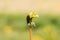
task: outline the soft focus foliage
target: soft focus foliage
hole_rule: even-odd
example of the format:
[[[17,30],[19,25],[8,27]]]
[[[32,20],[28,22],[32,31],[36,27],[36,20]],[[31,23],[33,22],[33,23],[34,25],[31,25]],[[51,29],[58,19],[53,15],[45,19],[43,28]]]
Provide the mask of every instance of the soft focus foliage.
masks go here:
[[[17,13],[19,14],[12,14],[14,13],[10,14],[6,14],[2,13],[1,15],[0,13],[0,40],[29,40],[29,29],[26,24],[26,14],[25,13],[21,14]],[[44,14],[39,14],[40,17],[39,18],[35,18],[32,20],[36,23],[36,27],[31,28],[33,29],[33,40],[60,40],[60,14],[59,16],[57,15],[48,14],[44,15],[46,14],[42,15]],[[26,11],[26,13],[27,13],[27,12]]]

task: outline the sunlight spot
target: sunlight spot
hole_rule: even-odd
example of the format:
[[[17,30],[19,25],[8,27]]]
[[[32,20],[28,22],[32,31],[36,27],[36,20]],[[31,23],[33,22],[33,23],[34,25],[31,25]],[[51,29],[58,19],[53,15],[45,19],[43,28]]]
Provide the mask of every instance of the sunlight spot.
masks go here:
[[[56,39],[57,37],[57,33],[55,32],[51,32],[51,38]]]
[[[33,38],[33,40],[45,40],[40,36],[38,35],[34,35]]]
[[[43,29],[44,32],[47,33],[51,32],[52,30],[50,26],[45,26]]]
[[[4,28],[4,32],[7,33],[12,33],[12,28],[9,26],[5,26]]]

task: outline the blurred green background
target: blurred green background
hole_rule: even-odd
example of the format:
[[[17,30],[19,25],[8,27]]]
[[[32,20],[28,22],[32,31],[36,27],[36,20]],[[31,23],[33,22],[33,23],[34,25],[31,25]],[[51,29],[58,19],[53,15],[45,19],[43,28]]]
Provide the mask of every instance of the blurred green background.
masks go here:
[[[0,14],[0,40],[29,40],[29,29],[26,24],[26,19],[27,13],[30,13],[28,12],[20,12],[18,13],[14,12],[10,14],[8,12],[7,14],[3,13]],[[53,12],[48,12],[48,13],[43,15],[43,12],[40,12],[39,10],[38,15],[39,13],[39,18],[35,18],[32,20],[36,23],[36,27],[34,27],[32,28],[33,32],[33,40],[60,40],[60,15],[56,14],[58,15],[56,15],[49,14]]]

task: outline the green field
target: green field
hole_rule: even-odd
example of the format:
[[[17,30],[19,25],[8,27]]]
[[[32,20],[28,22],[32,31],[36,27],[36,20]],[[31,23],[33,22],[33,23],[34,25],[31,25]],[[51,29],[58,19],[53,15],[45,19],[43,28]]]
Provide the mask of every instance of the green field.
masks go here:
[[[21,14],[17,13],[16,14],[14,13],[9,14],[1,13],[0,16],[0,40],[29,40],[29,29],[26,24],[26,15],[28,14],[25,14],[29,12],[24,12],[26,13],[19,13]],[[42,13],[38,15],[41,17],[37,18],[35,18],[32,20],[36,23],[36,27],[34,27],[32,28],[33,32],[33,40],[60,40],[60,15],[56,15],[48,14],[50,13],[43,15]]]

